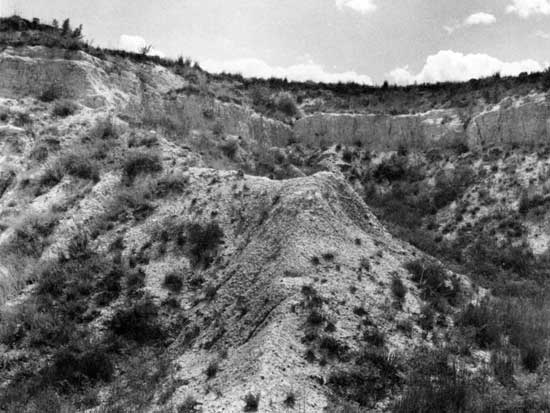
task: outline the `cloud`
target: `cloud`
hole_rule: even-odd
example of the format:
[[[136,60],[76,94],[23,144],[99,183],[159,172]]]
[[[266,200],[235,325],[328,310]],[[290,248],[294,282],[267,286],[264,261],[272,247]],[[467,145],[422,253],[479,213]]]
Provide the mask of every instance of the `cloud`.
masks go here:
[[[518,15],[523,18],[527,18],[533,15],[541,14],[544,15],[550,15],[550,0],[512,0],[512,4],[508,5],[506,9],[506,13],[513,13]]]
[[[374,0],[335,0],[336,5],[341,11],[345,6],[360,13],[365,14],[375,11],[377,9],[377,5],[374,2]]]
[[[465,19],[464,24],[465,26],[480,25],[488,25],[496,23],[496,18],[493,14],[482,12],[472,14]]]
[[[534,33],[533,34],[534,37],[536,37],[547,40],[550,40],[550,33],[540,30],[539,30]]]
[[[544,65],[534,60],[530,59],[512,62],[504,62],[498,59],[485,54],[464,54],[446,49],[428,57],[424,66],[419,73],[413,74],[407,66],[395,69],[388,74],[389,80],[397,84],[432,83],[446,81],[467,81],[473,78],[487,77],[499,72],[502,76],[510,76],[517,75],[522,72],[532,72],[544,70]]]
[[[312,81],[329,83],[346,82],[354,82],[362,84],[373,84],[372,80],[369,76],[359,74],[354,71],[350,71],[338,73],[333,73],[327,72],[322,66],[311,61],[286,67],[270,66],[265,61],[254,58],[239,59],[220,61],[210,59],[200,60],[200,65],[206,70],[215,73],[227,72],[232,73],[239,73],[246,77],[270,78],[271,77],[284,78],[297,81]]]
[[[143,48],[149,46],[149,45],[143,37],[135,35],[130,35],[124,34],[120,36],[118,44],[118,48],[124,50],[131,52],[137,53],[141,53]],[[164,53],[153,48],[152,47],[148,54],[154,56],[165,57]]]
[[[444,26],[444,29],[450,34],[456,30],[465,27],[473,26],[478,25],[490,25],[496,23],[497,19],[493,14],[482,12],[479,12],[472,14],[466,18],[462,22],[455,24],[451,26]]]

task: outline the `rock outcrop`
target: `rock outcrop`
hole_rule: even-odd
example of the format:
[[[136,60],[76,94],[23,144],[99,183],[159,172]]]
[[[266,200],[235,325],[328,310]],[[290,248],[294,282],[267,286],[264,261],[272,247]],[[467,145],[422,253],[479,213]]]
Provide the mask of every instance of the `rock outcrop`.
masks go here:
[[[550,105],[545,94],[533,94],[519,98],[507,98],[498,104],[478,114],[473,116],[467,128],[468,144],[471,148],[501,144],[528,145],[550,142]]]
[[[464,137],[464,128],[455,110],[435,110],[422,114],[392,116],[388,115],[332,114],[316,114],[298,120],[294,128],[297,140],[310,144],[335,142],[345,144],[359,143],[374,150],[395,150],[401,145],[412,146],[422,148],[435,145],[440,145],[444,146],[455,142]]]

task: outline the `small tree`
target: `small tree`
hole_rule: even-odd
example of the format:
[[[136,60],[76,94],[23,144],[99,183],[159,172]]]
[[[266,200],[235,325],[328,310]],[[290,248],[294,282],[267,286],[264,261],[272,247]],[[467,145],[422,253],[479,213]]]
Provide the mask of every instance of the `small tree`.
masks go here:
[[[79,40],[82,39],[83,35],[82,34],[83,27],[81,23],[72,33],[72,38]]]
[[[147,45],[140,48],[140,54],[144,55],[144,56],[148,55],[151,51],[152,49],[152,45]]]
[[[66,18],[68,19],[65,19],[62,25],[62,35],[65,36],[66,36],[72,33],[72,30],[70,24],[70,19]]]

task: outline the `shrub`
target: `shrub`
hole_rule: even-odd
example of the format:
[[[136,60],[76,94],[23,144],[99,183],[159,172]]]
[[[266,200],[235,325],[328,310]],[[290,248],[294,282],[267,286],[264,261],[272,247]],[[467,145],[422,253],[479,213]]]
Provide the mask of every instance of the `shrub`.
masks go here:
[[[399,413],[434,412],[458,412],[475,411],[473,403],[477,398],[477,389],[482,388],[481,383],[477,383],[464,369],[459,369],[455,362],[449,362],[449,353],[445,350],[438,350],[434,352],[427,350],[421,350],[412,361],[410,371],[406,379],[406,385],[402,396],[392,411]]]
[[[521,196],[519,200],[518,209],[519,214],[526,214],[530,210],[546,204],[550,199],[539,194],[528,195],[525,191]]]
[[[210,362],[205,372],[208,379],[214,378],[216,375],[219,369],[219,364],[217,361],[213,361],[211,362]]]
[[[407,289],[403,282],[398,276],[394,276],[392,279],[392,283],[391,288],[394,295],[400,303],[403,301],[406,295],[407,291]]]
[[[69,116],[73,114],[77,111],[78,107],[78,105],[72,101],[68,100],[62,100],[57,102],[56,103],[52,111],[53,115],[59,117],[65,117]]]
[[[175,293],[179,293],[182,289],[183,285],[183,281],[182,277],[178,274],[174,273],[170,273],[165,276],[165,278],[163,284],[164,287]]]
[[[127,183],[132,183],[137,176],[143,174],[152,174],[160,172],[163,170],[162,162],[158,154],[149,152],[140,152],[136,151],[129,154],[123,165],[123,174],[124,178]]]
[[[458,315],[457,324],[464,327],[470,327],[474,329],[474,338],[477,344],[482,348],[487,349],[499,344],[501,335],[500,321],[496,318],[495,309],[489,302],[485,301],[479,304],[470,304]]]
[[[52,102],[55,100],[60,98],[63,94],[63,88],[60,84],[56,83],[52,83],[46,87],[40,95],[39,98],[42,102]]]
[[[185,190],[188,184],[189,180],[188,176],[182,174],[176,173],[172,173],[170,174],[161,176],[156,183],[155,195],[159,197],[165,197],[171,194],[182,194]]]
[[[245,405],[244,407],[244,411],[247,412],[254,412],[258,411],[259,404],[260,400],[260,395],[259,393],[255,395],[251,393],[248,393],[244,398]]]
[[[358,356],[354,364],[345,368],[340,368],[332,372],[328,379],[328,384],[335,393],[345,400],[352,401],[364,407],[373,407],[374,403],[383,398],[390,392],[393,387],[399,383],[398,366],[395,359],[388,355],[383,349],[372,350],[364,349]]]
[[[87,179],[96,182],[99,180],[99,166],[89,158],[88,154],[81,152],[70,152],[61,156],[54,162],[46,167],[39,180],[39,184],[40,188],[50,188],[56,185],[67,175],[73,176],[82,179]]]
[[[408,166],[408,161],[407,157],[393,155],[393,156],[379,164],[377,168],[373,171],[373,177],[379,182],[386,180],[390,182],[403,179],[407,176]]]
[[[58,222],[58,215],[51,213],[36,214],[31,213],[25,216],[18,222],[14,226],[13,236],[9,243],[4,247],[5,251],[14,254],[19,257],[26,256],[37,258],[40,256],[47,243],[47,239],[53,232]]]
[[[332,336],[325,335],[321,339],[319,344],[320,348],[325,351],[328,356],[332,358],[335,357],[342,359],[348,351],[348,346],[340,342]]]
[[[199,406],[199,402],[192,396],[187,396],[183,403],[177,407],[177,413],[197,413],[200,411],[198,407]]]
[[[143,146],[149,148],[151,148],[157,145],[158,145],[158,138],[155,134],[151,134],[151,135],[142,136],[136,137],[137,136],[132,136],[128,141],[128,147],[131,148]]]
[[[437,302],[439,299],[443,298],[451,304],[456,304],[460,292],[460,288],[458,284],[454,283],[450,286],[448,285],[449,281],[444,268],[440,264],[423,259],[419,259],[408,263],[404,266],[412,275],[412,280],[417,283],[422,291],[423,298],[433,303]]]
[[[148,298],[134,304],[129,308],[118,310],[109,323],[109,327],[114,333],[127,339],[135,341],[142,344],[162,340],[164,337],[164,332],[160,325],[157,324],[157,315],[158,311],[156,305]]]
[[[16,126],[21,127],[27,126],[32,124],[34,122],[33,121],[29,113],[25,112],[18,112],[15,118],[14,122]]]
[[[212,129],[213,134],[217,136],[221,136],[223,134],[224,130],[224,126],[222,122],[220,121],[216,121],[213,126]]]
[[[154,211],[155,205],[151,202],[152,196],[150,188],[146,185],[142,186],[135,186],[131,188],[124,188],[119,191],[111,201],[107,203],[104,214],[98,218],[97,224],[100,228],[109,222],[124,221],[133,218],[138,221],[144,219]]]
[[[69,153],[60,158],[61,168],[64,172],[66,174],[83,179],[88,179],[97,182],[99,179],[99,167],[83,153]]]
[[[63,386],[67,384],[74,386],[81,387],[86,384],[93,384],[99,381],[110,381],[113,375],[114,369],[112,363],[104,349],[98,348],[94,348],[85,351],[65,349],[58,352],[54,357],[52,365],[43,374],[48,381],[58,386]]]
[[[274,107],[285,115],[290,117],[294,117],[299,114],[299,110],[293,95],[287,92],[283,93],[279,93],[274,99]]]
[[[379,330],[379,329],[375,327],[376,328],[370,328],[366,330],[365,331],[363,335],[363,340],[375,347],[383,347],[385,343],[385,337],[384,333]]]
[[[463,168],[458,168],[450,174],[446,173],[437,176],[434,191],[433,198],[434,204],[437,209],[441,209],[461,197],[464,192],[474,181],[474,177],[475,175],[472,169],[467,167],[461,167]]]
[[[294,408],[296,401],[296,395],[293,391],[289,391],[287,394],[285,399],[284,402],[283,402],[286,407],[290,408]]]
[[[324,315],[322,313],[315,309],[313,309],[311,313],[309,315],[307,319],[308,324],[313,325],[319,325],[323,323],[325,319]]]
[[[226,156],[231,159],[235,159],[234,158],[239,148],[239,143],[235,140],[227,140],[225,141],[220,143],[220,148],[225,155]]]
[[[114,139],[118,137],[118,132],[112,117],[106,117],[96,121],[90,132],[90,137],[93,139],[105,140],[108,139]]]
[[[550,327],[547,322],[548,305],[543,297],[535,299],[527,299],[487,300],[475,305],[469,305],[457,318],[457,325],[471,329],[477,344],[482,348],[497,348],[506,343],[518,349],[520,359],[524,368],[533,373],[537,369],[548,355],[547,342],[550,337]]]
[[[213,258],[216,248],[222,243],[224,234],[219,225],[215,222],[211,222],[205,226],[195,223],[190,225],[188,229],[188,239],[190,246],[190,253],[193,265],[203,265],[205,268],[209,266]]]

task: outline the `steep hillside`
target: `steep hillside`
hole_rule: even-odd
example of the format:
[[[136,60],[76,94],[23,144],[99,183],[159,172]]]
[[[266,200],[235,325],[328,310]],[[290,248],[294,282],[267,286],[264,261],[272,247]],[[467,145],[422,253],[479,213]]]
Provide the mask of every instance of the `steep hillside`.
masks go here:
[[[192,64],[93,48],[51,27],[12,18],[1,22],[0,89],[0,411],[15,412],[180,412],[547,411],[549,321],[546,290],[550,233],[546,210],[548,199],[548,106],[546,93],[525,78],[521,94],[492,104],[474,92],[468,110],[435,101],[420,114],[370,113],[368,104],[354,113],[343,113],[337,93],[327,86],[287,84],[281,87],[230,76],[212,76]],[[388,91],[366,91],[365,99]]]

